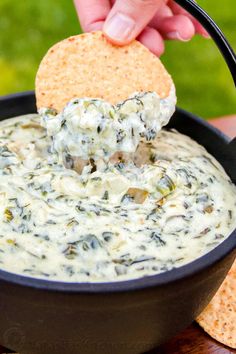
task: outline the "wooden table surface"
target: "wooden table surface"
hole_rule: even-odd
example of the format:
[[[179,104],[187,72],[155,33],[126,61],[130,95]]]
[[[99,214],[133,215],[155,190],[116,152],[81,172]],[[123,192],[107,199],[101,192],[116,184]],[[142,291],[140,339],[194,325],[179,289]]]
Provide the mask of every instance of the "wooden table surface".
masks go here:
[[[232,115],[230,116],[222,117],[215,119],[209,120],[209,124],[210,123],[216,127],[221,130],[227,135],[232,138],[236,137],[236,115]]]
[[[183,332],[178,335],[164,345],[147,354],[236,354],[236,350],[231,349],[224,346],[220,344],[214,340],[209,336],[195,323],[194,323]],[[236,114],[235,116],[225,117],[220,118],[216,119],[210,121],[214,126],[223,131],[230,137],[236,137]],[[10,353],[12,352],[0,346],[0,354],[5,353]]]

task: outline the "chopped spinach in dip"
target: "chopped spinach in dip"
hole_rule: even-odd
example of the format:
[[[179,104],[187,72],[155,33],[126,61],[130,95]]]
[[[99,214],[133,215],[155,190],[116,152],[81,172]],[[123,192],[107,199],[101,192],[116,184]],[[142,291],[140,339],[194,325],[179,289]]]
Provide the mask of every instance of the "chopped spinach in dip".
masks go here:
[[[148,141],[153,139],[163,126],[167,124],[175,109],[176,99],[174,87],[172,89],[169,96],[165,99],[160,99],[156,92],[137,93],[133,95],[128,99],[116,105],[113,105],[100,99],[83,98],[75,99],[68,103],[62,112],[58,114],[53,109],[41,109],[42,123],[47,129],[47,134],[53,138],[53,149],[66,159],[69,156],[77,157],[84,160],[91,159],[97,160],[102,159],[106,161],[117,151],[128,153],[135,153],[141,137],[145,137]]]
[[[89,103],[85,100],[71,102],[59,117],[50,117],[47,112],[47,130],[51,136],[64,125],[65,135],[58,134],[52,145],[51,138],[40,124],[40,117],[36,115],[28,115],[3,121],[0,126],[0,268],[7,271],[32,277],[71,282],[94,282],[126,280],[159,273],[181,266],[199,257],[214,248],[226,238],[236,226],[236,189],[218,162],[202,147],[188,137],[174,131],[162,130],[156,135],[159,129],[147,114],[142,120],[142,97],[135,96],[133,103],[141,122],[133,120],[131,114],[127,119],[127,124],[134,129],[134,138],[131,130],[125,128],[126,118],[123,119],[123,106],[114,107],[96,100]],[[92,169],[83,168],[83,174],[76,171],[76,159],[71,162],[70,168],[66,168],[56,154],[65,148],[65,140],[72,138],[71,145],[67,145],[69,155],[94,160]],[[84,136],[94,139],[94,145],[86,141],[83,146],[83,129],[90,129],[89,123],[83,121],[80,110],[92,113],[92,133]],[[73,120],[74,108],[78,113],[81,126],[79,146],[73,139],[72,130],[78,128]],[[107,157],[105,169],[96,168],[96,159]],[[114,129],[112,141],[105,133],[115,121],[118,127]],[[124,129],[129,136],[119,140],[119,129]],[[98,136],[104,133],[101,137],[105,147],[103,151],[96,150],[96,145],[102,146]],[[151,129],[155,131],[151,141],[148,139]],[[68,112],[67,121],[63,123],[64,114]],[[93,125],[96,121],[97,134],[95,134]],[[150,96],[150,101],[155,101],[155,97]],[[133,153],[132,158],[126,152]]]

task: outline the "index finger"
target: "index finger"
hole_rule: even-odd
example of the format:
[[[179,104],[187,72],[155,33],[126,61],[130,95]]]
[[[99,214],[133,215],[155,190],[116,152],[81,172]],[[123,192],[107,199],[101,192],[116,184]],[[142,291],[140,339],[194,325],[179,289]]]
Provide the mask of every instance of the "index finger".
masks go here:
[[[106,18],[111,9],[111,5],[109,0],[74,0],[75,5],[80,22],[83,29],[83,30],[87,32],[98,29],[98,24],[104,21],[105,21]]]

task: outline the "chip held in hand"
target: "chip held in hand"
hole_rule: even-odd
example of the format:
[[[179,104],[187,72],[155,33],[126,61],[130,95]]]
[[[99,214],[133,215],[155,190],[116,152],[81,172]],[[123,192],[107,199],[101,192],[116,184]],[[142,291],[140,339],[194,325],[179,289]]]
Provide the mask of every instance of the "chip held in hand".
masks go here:
[[[97,32],[87,33],[70,37],[54,45],[47,53],[40,64],[36,78],[36,90],[37,108],[53,108],[58,111],[62,110],[69,101],[75,98],[98,98],[103,99],[112,104],[116,104],[121,101],[126,99],[135,92],[147,92],[151,91],[155,92],[162,98],[168,97],[173,89],[174,85],[171,77],[159,59],[138,41],[134,41],[126,46],[122,47],[111,44],[105,37],[102,32]]]

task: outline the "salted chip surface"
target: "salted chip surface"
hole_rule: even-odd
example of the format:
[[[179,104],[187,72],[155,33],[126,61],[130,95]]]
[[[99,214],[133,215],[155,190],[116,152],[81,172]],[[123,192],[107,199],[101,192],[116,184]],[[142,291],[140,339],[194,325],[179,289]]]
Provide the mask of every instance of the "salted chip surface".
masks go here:
[[[218,341],[232,348],[236,349],[236,259],[225,280],[214,297],[210,303],[197,319],[197,321],[204,330],[211,336]]]
[[[60,111],[71,99],[87,97],[104,99],[110,103],[115,104],[126,99],[135,92],[143,92],[154,91],[162,98],[168,97],[173,84],[172,79],[159,59],[138,41],[134,41],[127,46],[122,47],[114,45],[107,41],[102,32],[97,32],[87,33],[70,37],[54,45],[47,53],[40,64],[36,77],[36,99],[38,108],[49,107]]]

